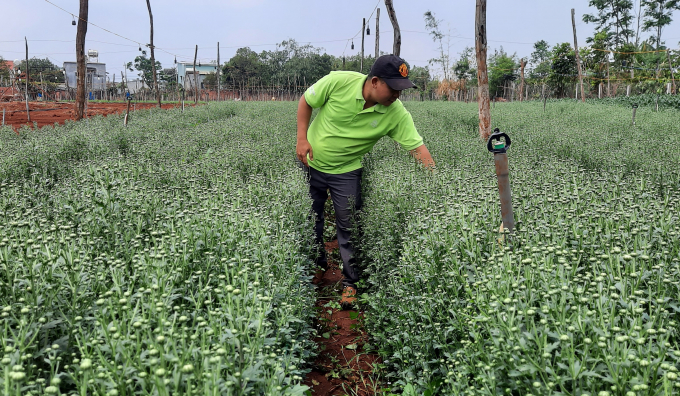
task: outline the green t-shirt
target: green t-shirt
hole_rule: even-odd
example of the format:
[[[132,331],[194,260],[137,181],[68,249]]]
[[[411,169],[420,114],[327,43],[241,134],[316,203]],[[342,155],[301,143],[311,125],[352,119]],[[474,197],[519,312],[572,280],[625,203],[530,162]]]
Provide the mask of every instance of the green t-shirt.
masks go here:
[[[361,157],[370,151],[380,138],[386,135],[396,141],[406,150],[412,150],[422,145],[423,140],[416,130],[411,116],[399,99],[387,107],[379,104],[363,110],[365,102],[362,91],[367,76],[360,73],[345,71],[335,71],[324,77],[308,88],[304,94],[307,103],[313,108],[321,108],[308,129],[307,138],[311,145],[314,161],[308,159],[308,164],[315,169],[325,173],[338,174],[349,172],[361,168]]]

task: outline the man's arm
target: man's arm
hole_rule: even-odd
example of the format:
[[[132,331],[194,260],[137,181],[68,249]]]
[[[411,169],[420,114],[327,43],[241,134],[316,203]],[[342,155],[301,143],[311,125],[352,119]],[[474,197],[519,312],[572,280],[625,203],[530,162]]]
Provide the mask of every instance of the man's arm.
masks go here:
[[[299,160],[305,164],[305,166],[309,166],[307,162],[307,152],[311,160],[313,160],[313,155],[312,148],[307,138],[307,132],[313,109],[307,102],[303,94],[299,101],[297,115],[297,136],[296,153]]]
[[[408,152],[419,162],[423,164],[424,167],[433,170],[435,167],[435,163],[429,151],[424,144],[415,149]]]

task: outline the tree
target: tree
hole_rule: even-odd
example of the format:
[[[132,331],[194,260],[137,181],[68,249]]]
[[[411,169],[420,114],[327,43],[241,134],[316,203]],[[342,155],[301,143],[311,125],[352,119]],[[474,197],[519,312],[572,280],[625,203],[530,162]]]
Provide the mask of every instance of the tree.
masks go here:
[[[544,40],[540,40],[533,44],[534,50],[531,54],[530,63],[532,68],[529,74],[531,79],[543,79],[549,76],[551,68],[552,52],[550,49],[549,43]]]
[[[433,88],[429,84],[431,81],[431,76],[428,67],[423,67],[413,66],[409,72],[409,79],[415,83],[421,96],[421,100],[425,98],[423,97],[430,92]]]
[[[475,62],[474,59],[474,48],[470,47],[465,47],[463,51],[460,54],[460,58],[454,63],[453,68],[453,72],[458,80],[467,81],[471,79],[476,75],[476,71],[474,67]]]
[[[555,45],[552,51],[552,58],[551,71],[548,80],[555,90],[556,96],[566,96],[567,89],[567,84],[576,81],[577,75],[575,60],[575,52],[570,43],[566,42]]]
[[[237,49],[235,55],[225,64],[222,71],[226,82],[237,85],[243,90],[253,78],[262,77],[262,73],[264,70],[264,66],[258,54],[247,47]]]
[[[503,96],[509,82],[513,81],[517,78],[517,74],[515,72],[518,67],[516,54],[508,55],[504,50],[502,46],[499,50],[495,50],[493,55],[490,56],[489,61],[489,92],[494,94],[492,96]]]
[[[615,49],[629,43],[634,33],[631,27],[633,16],[632,12],[633,4],[632,0],[590,0],[589,5],[597,8],[597,15],[587,14],[583,15],[583,21],[587,23],[594,23],[596,26],[596,31],[608,31],[610,42]],[[590,43],[592,38],[585,40]]]
[[[439,57],[430,59],[429,64],[439,64],[442,68],[444,80],[449,80],[450,65],[449,44],[448,35],[445,43],[444,40],[445,35],[441,31],[440,27],[442,20],[436,19],[435,14],[428,10],[424,15],[427,30],[432,37],[433,41],[437,43],[439,52]]]
[[[177,70],[174,68],[165,68],[160,71],[159,75],[159,79],[167,90],[175,90],[177,87]]]
[[[160,70],[162,69],[161,63],[159,61],[155,61],[155,69],[150,59],[146,57],[146,50],[142,50],[142,55],[136,57],[134,61],[134,68],[139,72],[139,77],[141,77],[145,85],[151,88],[154,86],[154,70]],[[132,72],[133,63],[129,62],[126,67]]]
[[[641,2],[645,7],[643,26],[642,25],[643,31],[655,31],[656,35],[656,45],[657,49],[660,49],[662,44],[661,37],[662,31],[664,27],[669,25],[672,21],[672,17],[673,11],[680,9],[680,0],[641,0]]]
[[[204,86],[208,89],[212,90],[217,88],[217,73],[215,72],[209,72],[205,77],[203,81]]]
[[[64,75],[59,67],[51,62],[48,58],[41,59],[35,57],[28,60],[30,80],[33,81],[40,81],[41,73],[43,82],[56,83],[63,83],[65,80]],[[26,70],[26,61],[22,60],[15,68],[22,70]]]
[[[1,77],[6,80],[10,77],[9,68],[9,67],[5,60],[0,55],[0,77]]]
[[[88,21],[88,0],[80,0],[79,16],[77,25],[76,46],[77,74],[77,84],[75,108],[76,115],[74,119],[79,120],[83,118],[85,114],[85,103],[86,89],[85,85],[86,81],[86,69],[85,44]]]
[[[584,70],[591,70],[597,77],[597,79],[590,79],[593,86],[598,85],[601,80],[606,77],[605,70],[609,60],[609,53],[607,49],[609,40],[608,41],[609,33],[606,31],[595,32],[595,33],[591,41],[591,45],[589,50],[582,53],[582,62]]]
[[[156,92],[157,100],[157,107],[161,109],[161,94],[159,89],[158,82],[157,70],[156,66],[154,49],[153,40],[153,17],[151,8],[150,4],[150,0],[146,0],[147,5],[149,14],[150,22],[150,41],[149,45],[150,51],[150,58],[151,72],[153,84],[153,87]]]

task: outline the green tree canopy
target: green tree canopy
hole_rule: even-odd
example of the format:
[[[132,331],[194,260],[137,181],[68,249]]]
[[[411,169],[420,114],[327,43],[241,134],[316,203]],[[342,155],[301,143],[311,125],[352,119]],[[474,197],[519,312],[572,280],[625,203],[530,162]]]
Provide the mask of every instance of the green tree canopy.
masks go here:
[[[662,43],[661,38],[662,31],[664,27],[669,25],[672,21],[672,15],[674,11],[680,9],[680,0],[640,0],[645,7],[643,27],[643,31],[651,31],[655,32],[657,49],[661,47]]]
[[[143,50],[141,55],[136,57],[133,64],[132,62],[128,62],[126,66],[130,71],[134,71],[132,67],[138,71],[138,74],[142,79],[144,83],[148,87],[153,87],[153,73],[152,64],[150,58],[145,57],[147,54],[145,50]],[[162,70],[161,62],[155,60],[155,68],[157,73]]]
[[[544,40],[540,40],[533,44],[534,50],[531,55],[530,60],[531,70],[529,74],[530,79],[539,79],[541,80],[547,77],[550,73],[552,62],[552,52],[548,42]]]
[[[474,55],[475,57],[474,49],[471,47],[465,47],[463,51],[460,54],[460,56],[453,66],[453,73],[459,81],[460,80],[467,81],[476,78],[476,73]]]
[[[60,67],[54,64],[47,58],[42,59],[34,57],[28,60],[29,72],[29,77],[31,81],[38,82],[40,81],[40,74],[42,73],[43,82],[56,83],[62,83],[65,81],[63,72]],[[26,60],[22,60],[18,65],[15,65],[15,69],[23,70],[22,72],[26,70]]]
[[[583,21],[587,23],[594,23],[596,27],[596,31],[607,32],[609,36],[608,40],[611,44],[612,48],[618,48],[626,44],[631,42],[631,38],[635,36],[632,28],[633,18],[632,8],[634,3],[630,0],[590,0],[589,5],[596,8],[598,14],[584,14]],[[588,38],[586,41],[590,43],[593,38]]]
[[[558,43],[552,50],[552,59],[551,70],[548,81],[555,91],[555,94],[559,97],[567,95],[567,84],[572,83],[577,80],[577,73],[575,61],[575,53],[570,43]]]
[[[495,50],[493,55],[489,56],[489,92],[492,97],[499,96],[504,96],[505,92],[505,88],[510,81],[514,81],[517,77],[516,71],[518,67],[517,57],[516,54],[510,55],[506,53],[502,46],[499,50]]]

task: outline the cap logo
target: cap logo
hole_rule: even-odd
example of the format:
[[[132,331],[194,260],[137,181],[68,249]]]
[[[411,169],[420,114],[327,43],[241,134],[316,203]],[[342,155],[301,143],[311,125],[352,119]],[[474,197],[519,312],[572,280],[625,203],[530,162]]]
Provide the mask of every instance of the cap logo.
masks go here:
[[[400,73],[402,77],[407,77],[409,72],[408,73],[408,69],[405,63],[402,63],[399,67],[399,73]]]

